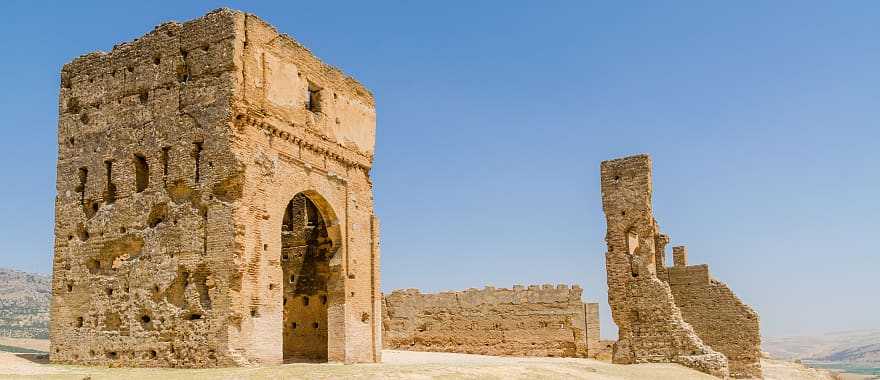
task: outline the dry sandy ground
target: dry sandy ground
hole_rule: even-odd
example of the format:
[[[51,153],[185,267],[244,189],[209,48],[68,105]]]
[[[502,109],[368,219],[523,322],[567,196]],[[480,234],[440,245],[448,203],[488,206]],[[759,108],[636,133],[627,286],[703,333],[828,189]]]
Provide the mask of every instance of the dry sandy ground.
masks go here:
[[[35,359],[33,355],[15,354],[0,352],[0,379],[78,379],[156,379],[168,380],[231,379],[333,379],[346,378],[369,379],[594,379],[670,379],[715,379],[710,376],[673,364],[616,365],[591,359],[498,357],[463,354],[413,352],[383,350],[384,363],[352,365],[332,364],[292,364],[243,368],[201,369],[148,369],[102,368],[47,364],[45,360]],[[767,380],[805,379],[826,380],[831,379],[827,372],[811,369],[789,362],[769,360],[764,362]]]

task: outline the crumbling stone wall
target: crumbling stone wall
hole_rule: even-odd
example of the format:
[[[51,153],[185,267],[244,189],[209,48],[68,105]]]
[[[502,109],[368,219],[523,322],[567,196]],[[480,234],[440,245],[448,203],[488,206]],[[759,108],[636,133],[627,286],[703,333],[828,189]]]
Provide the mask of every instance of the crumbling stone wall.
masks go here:
[[[582,289],[576,285],[571,288],[565,285],[515,286],[511,289],[498,289],[491,287],[433,294],[423,294],[416,289],[396,290],[385,297],[384,321],[385,347],[391,349],[469,353],[491,355],[581,357],[595,355],[599,348],[598,304],[592,303],[584,304],[581,300]]]
[[[675,266],[668,268],[668,279],[676,304],[681,311],[684,318],[693,328],[702,341],[726,356],[728,360],[730,376],[740,378],[761,378],[762,370],[760,364],[761,346],[758,315],[732,292],[727,285],[710,277],[708,265],[687,266],[685,247],[673,247],[682,254],[676,256]]]
[[[606,259],[610,303],[613,318],[619,329],[619,338],[613,349],[614,363],[675,362],[721,377],[761,377],[758,322],[757,315],[723,284],[709,278],[707,266],[685,268],[687,253],[683,247],[674,248],[674,267],[665,267],[665,248],[670,239],[661,233],[653,214],[651,201],[652,191],[651,160],[646,154],[602,162],[601,167],[602,204],[606,215],[608,248]]]
[[[59,111],[55,247],[50,333],[52,362],[99,365],[200,367],[315,359],[350,362],[379,362],[381,343],[378,232],[369,177],[375,132],[375,114],[373,96],[358,82],[315,58],[308,50],[253,15],[223,9],[185,23],[164,23],[137,40],[115,46],[110,53],[98,52],[79,57],[62,68]],[[311,329],[306,338],[289,323],[296,320]],[[284,276],[292,273],[302,282],[287,284]],[[303,306],[303,297],[315,297],[315,302]]]

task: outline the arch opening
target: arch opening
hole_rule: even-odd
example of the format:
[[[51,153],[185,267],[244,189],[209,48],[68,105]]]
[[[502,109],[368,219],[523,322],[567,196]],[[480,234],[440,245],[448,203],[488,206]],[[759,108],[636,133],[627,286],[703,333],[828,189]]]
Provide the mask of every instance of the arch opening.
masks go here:
[[[283,358],[284,362],[313,361],[326,361],[328,357],[328,323],[327,302],[313,302],[317,300],[326,300],[328,296],[328,284],[331,280],[330,260],[334,252],[334,243],[328,228],[328,220],[314,201],[303,193],[299,193],[287,204],[281,227],[281,264],[283,277]]]

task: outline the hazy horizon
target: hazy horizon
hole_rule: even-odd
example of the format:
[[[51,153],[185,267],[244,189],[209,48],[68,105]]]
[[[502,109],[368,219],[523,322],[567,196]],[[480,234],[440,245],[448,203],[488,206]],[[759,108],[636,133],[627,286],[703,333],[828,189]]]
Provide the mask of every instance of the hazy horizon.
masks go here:
[[[601,303],[602,337],[616,337],[607,302],[604,265],[605,225],[599,190],[599,162],[640,152],[651,154],[654,164],[654,212],[662,231],[671,236],[671,245],[688,245],[690,264],[704,263],[761,316],[763,336],[792,336],[879,328],[877,224],[872,217],[880,210],[877,143],[880,139],[879,3],[863,1],[840,3],[802,2],[585,4],[581,2],[527,3],[351,3],[343,7],[310,2],[284,5],[210,1],[199,4],[161,1],[145,4],[5,2],[0,7],[11,18],[0,27],[6,39],[6,59],[0,62],[7,90],[0,93],[6,116],[0,150],[6,182],[0,197],[0,266],[47,274],[51,271],[59,74],[62,65],[77,56],[137,38],[165,20],[187,21],[222,5],[252,12],[303,43],[320,58],[350,74],[372,90],[377,100],[378,124],[373,178],[377,214],[381,218],[382,289],[418,288],[425,292],[550,283],[581,284],[585,300]]]

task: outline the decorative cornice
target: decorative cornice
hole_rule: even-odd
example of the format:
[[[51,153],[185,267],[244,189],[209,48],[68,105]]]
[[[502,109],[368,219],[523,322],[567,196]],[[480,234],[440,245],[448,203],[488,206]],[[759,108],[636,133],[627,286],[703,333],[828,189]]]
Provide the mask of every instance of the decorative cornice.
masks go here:
[[[326,157],[331,158],[348,166],[359,167],[368,172],[372,165],[372,158],[361,153],[345,147],[303,125],[283,121],[251,111],[246,113],[239,113],[235,118],[234,125],[240,130],[247,126],[252,126],[259,129],[272,136],[292,143]]]

